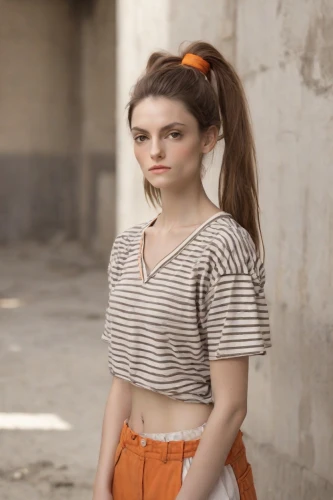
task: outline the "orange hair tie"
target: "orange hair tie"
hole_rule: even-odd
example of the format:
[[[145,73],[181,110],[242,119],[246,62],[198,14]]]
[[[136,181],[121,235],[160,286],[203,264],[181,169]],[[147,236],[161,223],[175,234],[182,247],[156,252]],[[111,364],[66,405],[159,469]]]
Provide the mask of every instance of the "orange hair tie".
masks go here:
[[[183,58],[181,64],[193,67],[199,70],[206,76],[210,69],[210,64],[201,57],[200,56],[189,53],[187,53]]]

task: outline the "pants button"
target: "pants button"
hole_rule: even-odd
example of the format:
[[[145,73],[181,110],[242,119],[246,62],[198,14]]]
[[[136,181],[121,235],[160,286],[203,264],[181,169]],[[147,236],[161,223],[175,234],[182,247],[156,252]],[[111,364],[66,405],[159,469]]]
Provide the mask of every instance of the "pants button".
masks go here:
[[[146,445],[146,441],[147,440],[143,439],[141,441],[141,446],[145,447]]]

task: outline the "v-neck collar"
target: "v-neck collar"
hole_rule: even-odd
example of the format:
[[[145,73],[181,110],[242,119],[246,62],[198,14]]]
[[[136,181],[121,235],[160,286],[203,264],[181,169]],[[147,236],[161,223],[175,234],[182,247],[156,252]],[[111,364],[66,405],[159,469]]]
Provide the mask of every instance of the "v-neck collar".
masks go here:
[[[139,249],[139,254],[138,259],[139,263],[140,275],[143,283],[145,283],[163,266],[168,262],[186,246],[191,240],[211,222],[216,219],[220,217],[231,216],[227,212],[221,211],[214,214],[209,218],[205,221],[198,227],[186,238],[161,260],[157,263],[150,273],[148,273],[144,259],[145,231],[149,227],[153,225],[157,221],[158,216],[155,217],[148,222],[143,228],[141,234]]]

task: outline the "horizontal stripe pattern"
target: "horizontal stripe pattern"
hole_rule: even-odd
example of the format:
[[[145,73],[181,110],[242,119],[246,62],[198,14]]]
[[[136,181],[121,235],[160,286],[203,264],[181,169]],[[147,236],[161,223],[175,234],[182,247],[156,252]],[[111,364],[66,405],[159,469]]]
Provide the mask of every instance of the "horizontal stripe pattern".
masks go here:
[[[144,230],[152,222],[135,225],[117,236],[112,247],[108,270],[109,296],[102,339],[108,343],[108,362],[111,373],[140,387],[160,393],[177,400],[207,404],[213,402],[210,375],[210,361],[227,358],[264,354],[271,345],[269,315],[264,292],[265,272],[263,264],[256,254],[254,243],[248,232],[243,228],[227,213],[221,212],[202,225],[148,274],[145,268],[142,253]]]

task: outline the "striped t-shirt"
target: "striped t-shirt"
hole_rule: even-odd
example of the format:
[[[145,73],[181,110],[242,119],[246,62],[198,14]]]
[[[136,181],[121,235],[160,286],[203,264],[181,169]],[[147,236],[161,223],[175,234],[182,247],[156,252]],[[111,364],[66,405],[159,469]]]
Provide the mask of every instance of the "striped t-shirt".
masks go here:
[[[113,243],[108,270],[109,286],[109,297],[102,339],[108,342],[108,358],[110,373],[140,387],[160,393],[177,400],[206,404],[214,402],[212,397],[209,361],[232,357],[265,354],[267,348],[271,346],[269,318],[264,292],[265,274],[263,263],[257,255],[253,240],[247,231],[235,221],[229,213],[219,212],[204,222],[148,273],[143,258],[145,229],[156,221],[157,217],[147,222],[135,225],[118,235]]]

